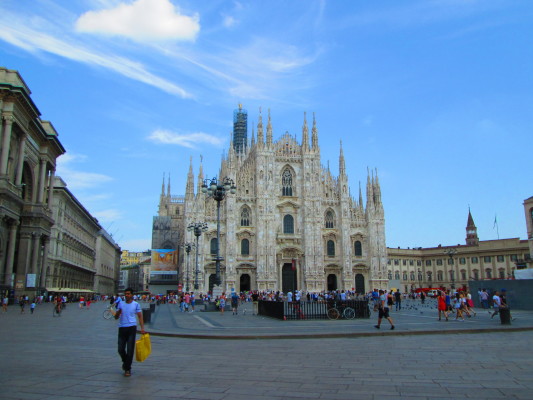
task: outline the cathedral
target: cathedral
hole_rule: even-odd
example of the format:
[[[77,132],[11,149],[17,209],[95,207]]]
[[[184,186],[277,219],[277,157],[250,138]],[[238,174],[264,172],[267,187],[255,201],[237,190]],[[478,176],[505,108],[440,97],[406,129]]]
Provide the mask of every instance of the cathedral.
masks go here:
[[[256,136],[252,129],[251,140],[247,136],[247,112],[240,107],[234,114],[234,133],[228,152],[223,156],[218,174],[219,182],[228,176],[236,185],[236,194],[229,193],[220,203],[220,244],[217,240],[217,202],[202,192],[202,186],[210,181],[211,176],[205,176],[201,162],[195,175],[191,158],[184,195],[170,195],[170,177],[166,190],[164,178],[160,199],[158,215],[154,219],[152,242],[152,259],[176,250],[174,273],[180,285],[197,280],[199,292],[211,291],[215,283],[217,244],[221,257],[220,272],[222,291],[295,291],[354,290],[361,293],[377,288],[387,288],[388,283],[384,212],[377,172],[367,170],[366,199],[364,203],[360,184],[357,198],[353,197],[350,190],[342,143],[339,150],[339,174],[336,178],[321,162],[318,130],[314,114],[310,135],[305,113],[299,142],[296,136],[287,132],[275,140],[269,109],[265,129],[260,109]],[[163,276],[171,277],[171,272],[152,267],[151,280],[163,283]],[[197,239],[188,228],[192,223],[206,222],[207,228]],[[198,238],[198,253],[195,248],[189,253],[182,251],[187,243],[195,244]]]

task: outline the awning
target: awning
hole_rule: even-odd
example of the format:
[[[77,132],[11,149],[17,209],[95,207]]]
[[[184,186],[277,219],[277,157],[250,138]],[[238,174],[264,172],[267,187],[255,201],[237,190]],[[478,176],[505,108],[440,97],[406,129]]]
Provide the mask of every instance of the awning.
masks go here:
[[[45,289],[49,292],[62,293],[96,293],[92,290],[87,289],[67,288],[57,288],[51,287],[53,288],[47,288]]]

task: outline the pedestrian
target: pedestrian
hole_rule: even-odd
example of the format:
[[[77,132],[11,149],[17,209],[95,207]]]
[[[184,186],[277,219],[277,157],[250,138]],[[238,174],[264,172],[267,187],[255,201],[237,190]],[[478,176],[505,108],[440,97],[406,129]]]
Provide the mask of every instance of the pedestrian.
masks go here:
[[[499,314],[499,312],[501,305],[502,305],[500,296],[498,291],[495,291],[493,296],[492,299],[493,303],[494,313],[492,313],[491,318],[491,320],[494,316]]]
[[[424,304],[425,302],[426,295],[424,291],[423,290],[420,294],[421,304]]]
[[[190,299],[191,308],[191,312],[194,312],[195,308],[195,297],[194,292],[191,292]]]
[[[33,314],[36,306],[35,298],[30,305],[30,310],[31,314]]]
[[[483,309],[487,309],[489,308],[488,301],[489,296],[486,290],[487,289],[482,289],[480,296],[481,304]]]
[[[9,299],[7,295],[3,297],[2,304],[2,308],[4,313],[8,311],[7,310],[9,301]]]
[[[401,297],[402,297],[400,292],[398,288],[397,290],[394,294],[395,301],[396,307],[396,311],[402,310],[401,309]]]
[[[387,297],[384,292],[383,290],[379,290],[379,295],[380,300],[378,306],[378,321],[377,325],[373,326],[377,329],[380,329],[382,318],[386,318],[389,322],[391,325],[391,330],[394,330],[395,328],[393,321],[389,314],[389,309],[387,305]]]
[[[131,367],[134,355],[137,326],[136,315],[141,328],[141,334],[145,334],[143,317],[141,308],[139,304],[133,300],[133,290],[130,288],[126,288],[124,292],[125,301],[121,301],[117,306],[117,311],[114,318],[119,320],[118,343],[118,352],[122,360],[122,368],[124,371],[124,376],[128,377],[131,376]]]
[[[453,301],[454,309],[456,313],[456,317],[455,320],[458,320],[459,316],[463,322],[464,320],[464,318],[462,312],[462,301],[459,293],[456,293],[456,294]]]
[[[226,296],[224,291],[219,299],[219,305],[221,314],[224,314],[226,302]]]
[[[239,296],[238,296],[236,292],[233,292],[231,297],[232,315],[238,315]]]
[[[24,296],[20,296],[19,301],[19,305],[21,310],[21,314],[24,314],[25,312],[25,300]]]
[[[446,303],[446,296],[443,291],[439,291],[438,294],[438,300],[437,298],[438,304],[438,319],[440,322],[442,314],[444,314],[446,322],[447,320],[448,322],[448,313],[447,309],[448,307]]]
[[[79,302],[79,308],[82,309],[83,309],[83,308],[85,304],[85,299],[83,295],[81,297],[80,295]]]

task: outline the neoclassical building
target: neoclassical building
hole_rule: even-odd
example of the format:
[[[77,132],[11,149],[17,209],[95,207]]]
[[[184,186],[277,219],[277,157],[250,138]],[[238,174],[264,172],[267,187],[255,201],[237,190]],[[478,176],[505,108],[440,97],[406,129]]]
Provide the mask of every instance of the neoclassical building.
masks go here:
[[[46,268],[52,226],[54,222],[52,209],[53,197],[53,182],[56,166],[56,159],[65,151],[52,124],[40,118],[40,113],[31,98],[31,92],[18,72],[0,67],[0,102],[1,124],[0,177],[0,289],[21,292],[31,292],[45,286],[44,272]]]
[[[193,222],[206,222],[209,228],[199,239],[199,290],[204,292],[213,288],[215,273],[214,255],[217,247],[217,203],[200,191],[205,179],[217,174],[219,179],[230,177],[237,187],[236,194],[230,194],[221,202],[220,231],[220,243],[222,290],[295,290],[316,291],[342,289],[364,292],[374,287],[387,288],[387,251],[385,241],[385,218],[377,172],[367,172],[366,199],[364,203],[360,185],[357,199],[352,196],[341,142],[338,162],[340,175],[335,176],[321,162],[318,130],[314,115],[310,136],[305,113],[299,142],[296,136],[287,132],[276,139],[269,111],[265,130],[260,110],[257,127],[257,138],[252,130],[251,140],[242,142],[243,132],[240,125],[237,137],[241,140],[238,146],[232,141],[228,153],[223,156],[219,171],[209,171],[209,175],[204,175],[202,162],[196,175],[191,159],[184,196],[171,196],[169,182],[166,193],[164,182],[160,198],[159,213],[154,219],[154,237],[161,237],[154,248],[175,248],[196,240],[187,227]],[[189,280],[194,281],[195,254],[191,253],[189,261],[181,250],[178,263],[181,283],[186,280],[187,262],[191,264]],[[174,232],[165,232],[167,242],[163,243],[161,220]]]

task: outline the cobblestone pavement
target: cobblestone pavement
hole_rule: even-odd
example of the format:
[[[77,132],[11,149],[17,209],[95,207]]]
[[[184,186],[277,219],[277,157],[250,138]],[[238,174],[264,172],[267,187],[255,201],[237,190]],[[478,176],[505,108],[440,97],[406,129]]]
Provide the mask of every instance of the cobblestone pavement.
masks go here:
[[[373,328],[374,320],[344,321],[280,321],[254,316],[211,313],[178,313],[174,305],[158,306],[152,328],[147,324],[147,331],[162,332],[173,327],[173,331],[194,333],[219,332],[210,339],[152,336],[152,355],[143,363],[134,363],[131,377],[123,377],[116,348],[117,325],[115,321],[101,318],[105,303],[96,303],[87,311],[70,304],[60,318],[52,318],[52,306],[48,304],[38,306],[34,314],[20,314],[18,307],[10,306],[7,314],[0,314],[0,399],[199,399],[263,400],[292,399],[533,399],[533,363],[530,347],[533,332],[512,330],[532,328],[533,313],[515,311],[512,316],[518,317],[506,331],[490,332],[500,327],[499,321],[491,320],[486,311],[474,321],[443,323],[412,309],[392,314],[398,329],[394,331],[378,331]],[[219,339],[244,329],[259,332],[269,327],[278,333],[297,332],[295,338],[272,339]],[[347,331],[357,329],[374,336],[355,336],[300,339],[300,333]],[[472,335],[445,330],[451,324],[467,327],[462,332],[481,332]],[[441,330],[442,334],[422,334]]]

